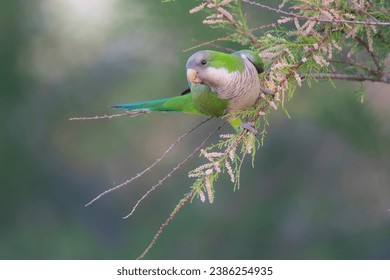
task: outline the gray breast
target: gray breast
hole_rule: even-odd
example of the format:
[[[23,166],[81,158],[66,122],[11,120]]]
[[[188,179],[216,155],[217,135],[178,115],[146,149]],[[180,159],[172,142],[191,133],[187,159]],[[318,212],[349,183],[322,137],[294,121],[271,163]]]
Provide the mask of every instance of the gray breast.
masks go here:
[[[227,113],[233,112],[246,109],[254,105],[260,93],[260,85],[258,77],[258,73],[254,65],[247,59],[243,58],[245,65],[245,70],[241,73],[237,71],[230,73],[222,87],[214,88],[220,98],[229,100],[227,109]]]

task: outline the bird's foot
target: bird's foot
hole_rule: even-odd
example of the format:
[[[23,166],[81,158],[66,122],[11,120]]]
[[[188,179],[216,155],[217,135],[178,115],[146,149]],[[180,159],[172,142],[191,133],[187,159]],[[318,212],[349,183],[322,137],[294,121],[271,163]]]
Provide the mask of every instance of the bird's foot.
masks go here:
[[[254,127],[254,122],[245,122],[247,123],[243,123],[240,125],[240,129],[244,129],[250,132],[254,135],[258,134],[257,133],[257,131]]]

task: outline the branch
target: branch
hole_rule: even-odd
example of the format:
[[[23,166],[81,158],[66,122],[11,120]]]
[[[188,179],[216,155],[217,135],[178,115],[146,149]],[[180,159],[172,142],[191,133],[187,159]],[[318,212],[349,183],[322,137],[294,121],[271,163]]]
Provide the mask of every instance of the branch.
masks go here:
[[[185,52],[201,47],[212,44],[219,41],[225,41],[230,39],[234,37],[235,35],[236,34],[233,34],[223,37],[216,38],[216,39],[201,43],[192,47],[191,47],[184,50],[182,51]],[[249,29],[250,32],[257,31],[263,29],[274,27],[275,27],[278,25],[280,25],[280,23],[270,23],[272,24],[268,24]]]
[[[195,193],[195,189],[192,189],[191,192],[186,195],[184,199],[180,200],[182,201],[177,205],[173,211],[166,220],[160,227],[159,229],[154,236],[152,240],[147,247],[137,259],[142,259],[150,250],[154,245],[159,237],[162,233],[164,229],[168,226],[169,222],[174,218],[179,211],[189,200]]]
[[[207,4],[208,2],[208,7],[213,9],[217,11],[217,13],[222,15],[227,21],[241,33],[249,38],[251,42],[255,45],[259,47],[261,47],[256,37],[251,34],[250,30],[242,30],[240,24],[235,21],[230,13],[226,10],[220,7],[218,7],[214,4],[212,0],[206,0]]]
[[[359,37],[355,37],[355,40],[364,46],[364,47],[370,55],[372,60],[373,61],[377,71],[379,72],[381,68],[376,55],[372,52],[367,44],[363,39]]]
[[[302,19],[311,20],[316,22],[331,23],[347,23],[357,25],[357,24],[364,25],[388,26],[390,26],[390,22],[370,21],[363,21],[345,20],[329,19],[331,20],[303,16],[292,13],[286,12],[280,9],[273,8],[269,6],[252,1],[248,0],[242,0],[242,1],[252,5],[258,6],[275,12],[278,13],[286,15],[290,17],[298,18]]]
[[[140,178],[143,175],[148,172],[163,159],[164,159],[171,150],[186,136],[211,119],[211,117],[204,120],[177,138],[175,142],[162,154],[160,158],[159,158],[148,167],[138,174],[130,179],[129,179],[122,183],[111,188],[106,190],[97,196],[84,206],[88,206],[105,195],[124,186],[129,184],[136,179]]]
[[[85,117],[74,117],[67,119],[70,121],[77,121],[92,120],[109,119],[121,117],[128,116],[134,116],[134,114],[131,114],[128,112],[119,114],[105,115],[101,116]],[[140,113],[138,114],[143,114],[144,112]]]
[[[330,33],[327,33],[317,45],[316,47],[313,47],[309,50],[308,51],[304,58],[302,58],[300,62],[287,74],[283,80],[282,79],[278,85],[277,90],[280,90],[282,85],[288,81],[288,80],[291,76],[292,75],[297,72],[297,71],[314,53],[317,49],[321,48],[321,47],[330,36]]]
[[[311,77],[319,79],[337,79],[341,80],[360,81],[365,81],[380,82],[388,84],[390,84],[390,73],[387,74],[380,77],[374,77],[361,74],[353,74],[333,73],[325,73],[327,74],[319,73],[315,73],[308,75]]]
[[[365,71],[366,71],[374,75],[380,75],[381,73],[380,71],[372,69],[358,62],[354,61],[351,62],[347,61],[331,60],[326,61],[329,62],[331,64],[342,64],[355,67],[358,67]]]
[[[187,52],[194,49],[208,45],[210,45],[216,42],[221,41],[225,41],[234,37],[234,33],[233,35],[230,35],[223,37],[216,38],[216,39],[205,42],[203,42],[199,44],[192,47],[188,48],[184,50],[183,51],[183,52]]]
[[[193,157],[194,157],[201,148],[209,141],[212,136],[226,124],[226,122],[224,122],[211,132],[209,134],[197,148],[193,150],[191,154],[186,157],[185,159],[180,162],[163,178],[158,181],[158,183],[152,186],[137,202],[130,213],[123,217],[123,219],[129,218],[135,211],[139,204],[153,191],[158,187],[162,185],[166,179],[167,180],[170,177],[185,164]]]

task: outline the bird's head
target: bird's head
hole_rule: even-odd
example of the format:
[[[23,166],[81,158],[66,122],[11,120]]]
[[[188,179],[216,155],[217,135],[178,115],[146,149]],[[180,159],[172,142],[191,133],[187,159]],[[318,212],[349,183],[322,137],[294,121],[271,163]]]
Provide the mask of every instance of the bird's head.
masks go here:
[[[223,86],[223,85],[229,77],[230,74],[235,71],[242,71],[244,67],[242,60],[238,59],[238,57],[229,54],[213,51],[207,50],[203,50],[205,51],[200,51],[192,55],[188,60],[186,65],[187,73],[187,79],[190,84],[204,84],[215,88]]]

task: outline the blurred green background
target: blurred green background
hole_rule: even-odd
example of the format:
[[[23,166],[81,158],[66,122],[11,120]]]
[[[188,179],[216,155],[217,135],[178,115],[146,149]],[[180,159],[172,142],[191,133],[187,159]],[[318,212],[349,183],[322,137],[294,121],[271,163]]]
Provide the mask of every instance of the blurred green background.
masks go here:
[[[200,41],[206,41],[225,34],[202,24],[202,14],[189,15],[188,10],[197,5],[198,1],[177,1],[167,4],[156,1],[97,0],[93,1],[61,0],[39,0],[35,1],[1,1],[0,6],[0,99],[1,125],[0,150],[0,259],[134,259],[143,251],[161,224],[193,183],[186,173],[202,162],[196,158],[145,200],[131,219],[121,219],[144,192],[190,152],[221,121],[213,120],[183,142],[151,173],[126,188],[110,194],[88,207],[83,205],[104,190],[133,176],[154,161],[176,138],[204,118],[177,114],[151,114],[144,117],[94,121],[70,122],[69,117],[102,115],[117,112],[108,108],[111,104],[174,96],[186,88],[184,65],[191,52],[182,52]],[[268,136],[262,149],[258,152],[254,169],[249,162],[242,168],[241,189],[234,192],[228,178],[221,178],[216,185],[216,199],[212,205],[197,200],[185,206],[165,231],[146,258],[153,259],[390,259],[390,90],[389,85],[368,83],[366,100],[362,105],[357,99],[358,83],[336,82],[336,89],[329,83],[323,81],[298,90],[293,100],[288,105],[291,121],[280,111],[273,112]],[[248,11],[252,27],[274,21],[270,12]]]

